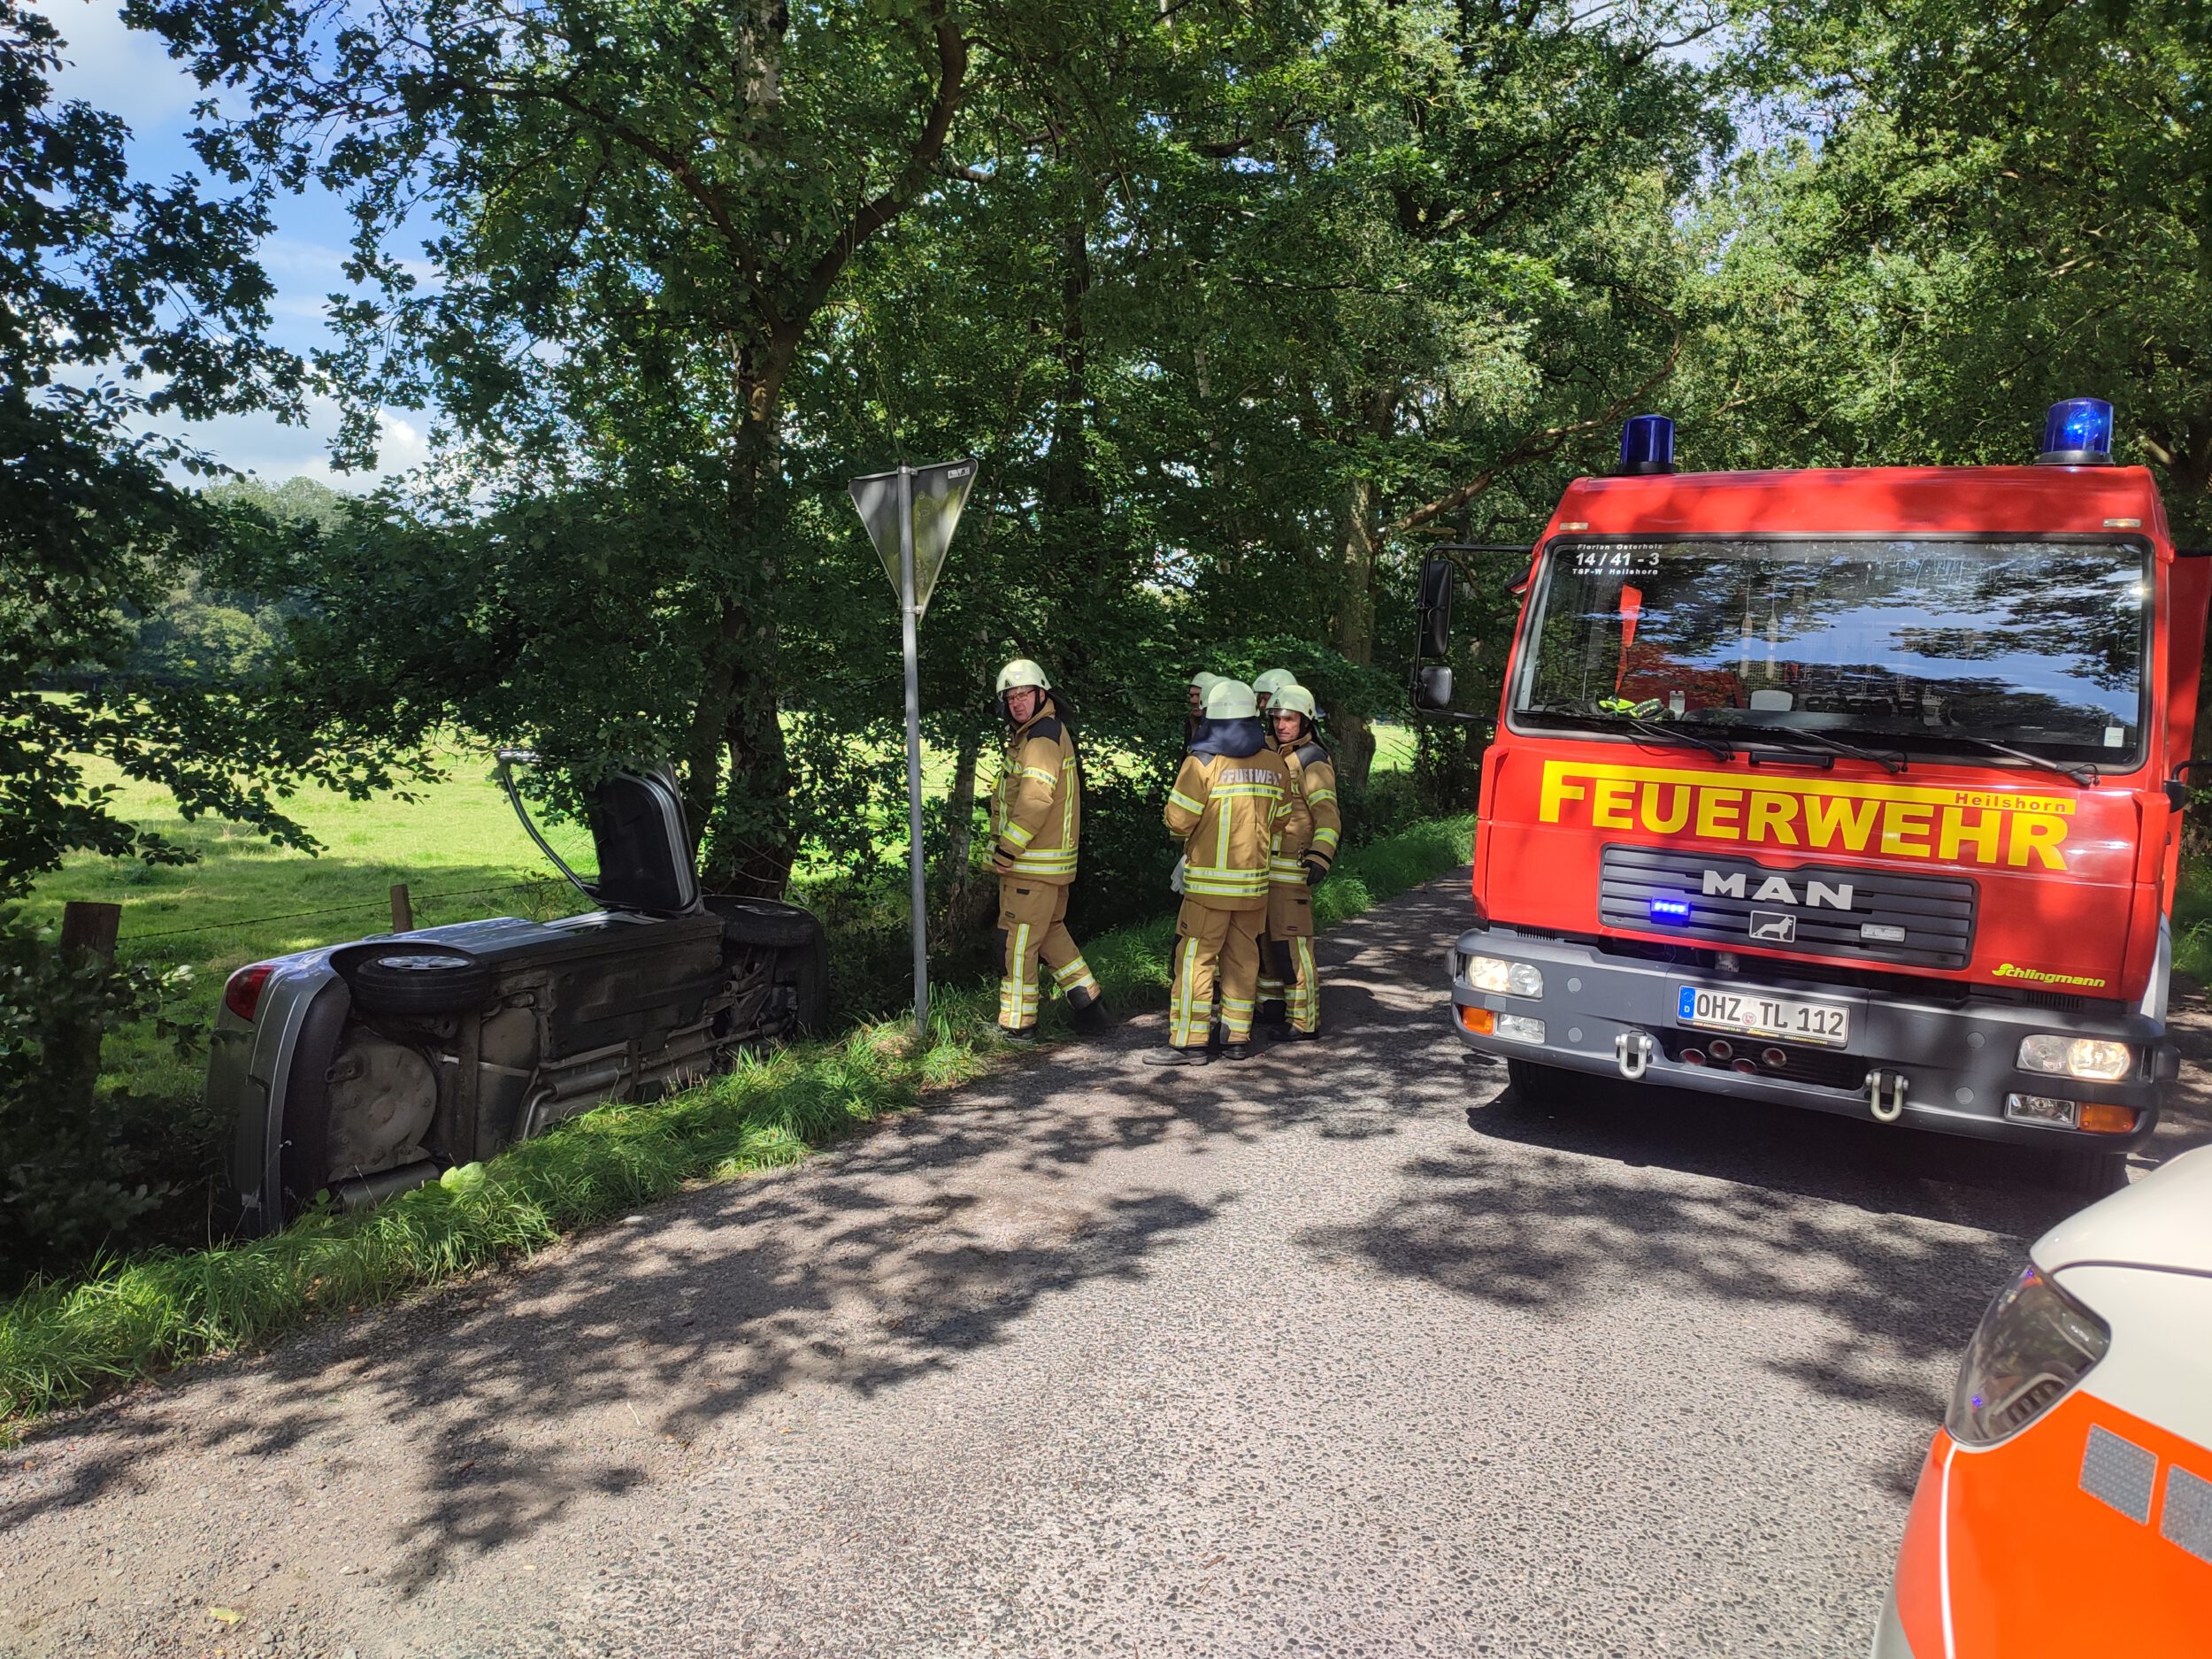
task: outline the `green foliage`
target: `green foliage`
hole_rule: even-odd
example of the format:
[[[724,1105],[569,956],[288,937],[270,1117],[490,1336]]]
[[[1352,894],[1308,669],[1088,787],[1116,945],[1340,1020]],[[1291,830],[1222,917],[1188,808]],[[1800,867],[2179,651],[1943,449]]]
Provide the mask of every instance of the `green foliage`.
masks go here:
[[[839,1042],[807,1044],[755,1059],[665,1103],[603,1106],[484,1165],[468,1165],[364,1214],[319,1210],[267,1240],[108,1262],[77,1280],[36,1284],[0,1310],[0,1425],[19,1422],[173,1364],[273,1339],[318,1317],[375,1305],[412,1290],[541,1248],[566,1233],[622,1215],[700,1179],[723,1179],[799,1160],[810,1148],[979,1072],[995,1055],[993,994],[981,988],[945,995],[935,1009],[933,1041],[915,1044],[899,1025],[864,1029]],[[1471,825],[1464,818],[1420,826],[1391,841],[1353,851],[1317,893],[1317,916],[1332,924],[1466,859]],[[1166,987],[1173,921],[1164,918],[1092,941],[1086,952],[1110,1003],[1125,1009],[1158,1003]]]
[[[272,786],[310,762],[299,746],[242,715],[131,677],[132,613],[153,611],[180,572],[211,552],[219,511],[172,481],[167,469],[208,470],[197,453],[141,429],[148,417],[198,418],[297,398],[299,365],[257,343],[270,289],[250,251],[268,227],[265,191],[214,199],[188,178],[157,186],[130,177],[123,125],[112,116],[51,96],[59,40],[46,18],[0,0],[0,457],[8,482],[0,497],[0,899],[17,895],[72,849],[169,861],[178,849],[115,816],[109,794],[85,782],[84,757],[107,757],[131,776],[161,780],[189,812],[217,811],[283,836],[296,833],[274,806]],[[58,685],[81,688],[70,698],[46,695]]]
[[[352,202],[360,232],[332,372],[358,450],[384,404],[434,406],[450,458],[256,580],[304,606],[274,680],[303,728],[383,752],[449,722],[537,748],[573,780],[638,753],[677,762],[711,882],[774,887],[809,856],[865,866],[897,779],[870,761],[900,710],[895,619],[842,488],[893,460],[976,455],[981,479],[925,630],[924,701],[936,744],[988,760],[991,670],[1017,650],[1046,661],[1084,714],[1087,737],[1156,768],[1172,761],[1190,666],[1293,657],[1332,711],[1348,783],[1365,775],[1368,718],[1396,702],[1395,643],[1379,635],[1412,532],[1520,524],[1672,357],[1683,257],[1676,200],[1726,137],[1717,66],[1680,50],[1719,20],[1701,0],[1654,0],[1588,17],[1555,0],[1516,6],[1335,0],[1318,7],[1110,0],[956,8],[937,0],[790,10],[772,4],[503,6],[412,0],[357,18],[330,0],[242,9],[205,0],[135,0],[203,78],[250,89],[252,112],[210,122],[204,155],[249,178],[318,178]],[[437,280],[419,283],[396,236],[426,221]],[[956,821],[940,862],[963,868]]]
[[[0,906],[0,1284],[16,1284],[31,1271],[78,1263],[119,1237],[165,1197],[158,1147],[147,1145],[128,1098],[93,1094],[86,1033],[127,1022],[154,1021],[173,1041],[186,1032],[161,1018],[177,987],[174,976],[144,965],[117,966],[95,958],[65,961],[50,935],[26,926],[18,906]]]
[[[2202,211],[2212,173],[2199,120],[2208,42],[2207,14],[2191,0],[2125,5],[1962,4],[1943,0],[1890,12],[1846,0],[1801,0],[1770,11],[1758,68],[1791,88],[1788,108],[1807,136],[1742,156],[1706,208],[1701,329],[1684,378],[1697,423],[1683,437],[1701,456],[1745,465],[2015,463],[2033,459],[2043,407],[2062,396],[2101,395],[2117,405],[2119,457],[2152,465],[2184,540],[2212,529],[2212,365],[2200,340],[2212,292],[2212,227]]]

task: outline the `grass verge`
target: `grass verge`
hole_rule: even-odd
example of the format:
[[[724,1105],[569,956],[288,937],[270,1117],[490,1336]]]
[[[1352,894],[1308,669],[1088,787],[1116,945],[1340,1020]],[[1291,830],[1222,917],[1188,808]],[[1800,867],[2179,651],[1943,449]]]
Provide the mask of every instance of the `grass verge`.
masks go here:
[[[78,1279],[34,1285],[0,1310],[0,1442],[32,1418],[180,1363],[263,1343],[326,1314],[349,1312],[541,1248],[569,1232],[622,1215],[698,1179],[720,1179],[798,1161],[811,1148],[990,1068],[1004,1052],[993,1036],[995,992],[972,986],[938,997],[926,1045],[895,1021],[745,1060],[732,1071],[665,1102],[602,1107],[506,1154],[360,1214],[314,1213],[276,1236],[185,1253],[156,1253],[104,1263]],[[1348,854],[1315,896],[1319,923],[1330,926],[1467,859],[1472,819],[1430,820]],[[1174,918],[1166,916],[1090,941],[1085,951],[1112,1005],[1126,1010],[1158,1005],[1167,986]]]

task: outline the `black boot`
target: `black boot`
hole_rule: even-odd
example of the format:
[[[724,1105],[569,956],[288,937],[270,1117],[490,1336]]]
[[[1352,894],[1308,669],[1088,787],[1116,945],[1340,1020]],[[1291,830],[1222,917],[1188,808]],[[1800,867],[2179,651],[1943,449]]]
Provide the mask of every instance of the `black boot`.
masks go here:
[[[1026,1047],[1034,1045],[1038,1040],[1037,1027],[1032,1026],[1017,1029],[1002,1026],[997,1027],[998,1034],[1002,1041],[1010,1045]]]
[[[1094,1035],[1107,1031],[1111,1024],[1101,999],[1094,995],[1079,1003],[1071,1001],[1068,1003],[1068,1014],[1071,1026],[1079,1034]]]
[[[1225,1061],[1240,1062],[1251,1058],[1256,1051],[1256,1045],[1249,1041],[1239,1043],[1225,1043],[1222,1050],[1221,1056]]]
[[[1196,1046],[1183,1048],[1170,1044],[1164,1048],[1155,1049],[1143,1056],[1143,1064],[1158,1067],[1202,1067],[1210,1063],[1212,1056],[1205,1048]]]
[[[1257,1023],[1263,1025],[1279,1028],[1286,1026],[1289,1023],[1286,1002],[1281,999],[1270,999],[1261,1002],[1256,1011]]]

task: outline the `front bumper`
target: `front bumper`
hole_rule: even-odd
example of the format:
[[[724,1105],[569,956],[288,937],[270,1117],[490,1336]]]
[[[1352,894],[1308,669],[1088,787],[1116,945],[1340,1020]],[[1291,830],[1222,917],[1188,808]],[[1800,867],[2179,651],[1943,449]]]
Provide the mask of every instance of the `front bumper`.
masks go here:
[[[1902,1079],[1901,1123],[1933,1131],[2021,1144],[2130,1149],[2150,1137],[2179,1057],[2162,1023],[2137,1012],[2061,1010],[1977,996],[1960,1005],[1788,979],[1786,964],[1747,957],[1740,973],[1608,955],[1590,944],[1495,927],[1469,931],[1456,943],[1453,978],[1454,1025],[1463,1042],[1475,1051],[1594,1074],[1624,1075],[1623,1054],[1639,1055],[1644,1081],[1846,1115],[1870,1116],[1876,1098],[1868,1074],[1882,1074],[1882,1101],[1893,1104]],[[1713,1033],[1685,1027],[1676,1017],[1682,987],[1738,992],[1762,991],[1850,1008],[1849,1041],[1832,1050],[1781,1040],[1786,1066],[1747,1072],[1681,1059],[1684,1048],[1707,1047]],[[2149,1062],[2130,1080],[2099,1083],[2022,1071],[2015,1064],[2021,1038],[2036,1032],[2119,1040],[2135,1046]],[[2124,1104],[2137,1111],[2136,1127],[2126,1134],[2096,1134],[2005,1119],[2002,1110],[2008,1092]],[[1457,958],[1474,953],[1533,965],[1544,975],[1543,995],[1526,997],[1473,990],[1457,972]],[[1540,1018],[1546,1028],[1541,1043],[1469,1032],[1457,1011],[1465,1007]],[[1740,1038],[1741,1052],[1755,1056],[1770,1045],[1763,1039]]]

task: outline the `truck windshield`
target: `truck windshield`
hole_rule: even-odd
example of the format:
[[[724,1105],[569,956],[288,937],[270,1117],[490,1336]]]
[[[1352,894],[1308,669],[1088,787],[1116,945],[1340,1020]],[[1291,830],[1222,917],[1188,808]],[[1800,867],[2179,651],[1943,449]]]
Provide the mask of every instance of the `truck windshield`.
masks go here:
[[[1755,743],[1757,730],[1851,733],[1901,750],[1987,754],[1991,741],[2039,757],[2117,765],[2139,759],[2145,713],[2147,553],[2122,542],[1740,539],[1555,544],[1549,553],[1513,684],[1516,725],[1647,728],[1655,721]]]

